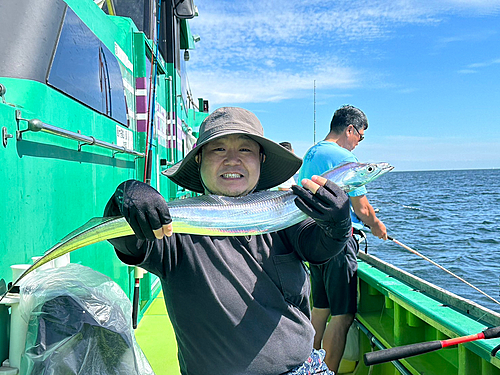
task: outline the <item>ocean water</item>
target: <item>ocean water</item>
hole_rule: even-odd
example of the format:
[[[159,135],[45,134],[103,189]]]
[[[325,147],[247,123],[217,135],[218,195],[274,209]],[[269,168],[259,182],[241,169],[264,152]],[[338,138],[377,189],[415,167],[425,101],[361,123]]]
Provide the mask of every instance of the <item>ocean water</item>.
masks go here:
[[[480,170],[427,171],[411,172],[390,172],[367,186],[368,192],[367,197],[374,208],[380,210],[377,214],[387,227],[390,236],[429,258],[488,294],[495,299],[500,301],[500,169]],[[435,266],[391,241],[382,241],[368,233],[368,252],[434,284],[500,313],[500,306],[472,288]]]

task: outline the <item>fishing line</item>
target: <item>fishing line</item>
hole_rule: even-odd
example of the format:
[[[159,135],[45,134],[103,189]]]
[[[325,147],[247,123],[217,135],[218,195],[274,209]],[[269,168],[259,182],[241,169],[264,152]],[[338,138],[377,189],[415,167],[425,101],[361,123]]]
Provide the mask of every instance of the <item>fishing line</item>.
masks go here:
[[[429,258],[423,255],[417,251],[409,247],[397,240],[389,236],[387,236],[387,238],[402,247],[427,261],[456,278],[485,296],[494,302],[500,305],[500,302],[495,299],[486,293],[457,275],[435,262]]]

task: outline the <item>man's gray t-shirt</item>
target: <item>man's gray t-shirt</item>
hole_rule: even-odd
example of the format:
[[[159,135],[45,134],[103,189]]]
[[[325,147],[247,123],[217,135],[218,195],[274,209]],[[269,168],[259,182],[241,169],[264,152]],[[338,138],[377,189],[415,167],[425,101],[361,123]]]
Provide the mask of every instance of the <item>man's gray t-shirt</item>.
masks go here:
[[[330,238],[310,218],[303,222],[282,231],[262,235],[229,237],[204,236],[179,234],[150,242],[137,240],[134,236],[111,240],[121,260],[128,264],[135,264],[158,276],[161,280],[167,309],[176,334],[179,362],[182,375],[276,375],[286,372],[304,362],[310,354],[313,346],[314,330],[310,322],[309,297],[309,278],[303,262],[321,263],[341,251],[348,237]]]

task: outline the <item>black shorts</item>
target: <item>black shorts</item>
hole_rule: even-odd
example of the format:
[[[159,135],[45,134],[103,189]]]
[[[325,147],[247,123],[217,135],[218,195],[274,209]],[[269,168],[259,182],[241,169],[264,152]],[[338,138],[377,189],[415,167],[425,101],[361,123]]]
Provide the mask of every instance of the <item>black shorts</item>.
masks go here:
[[[359,248],[357,241],[352,236],[342,252],[330,260],[326,263],[319,265],[310,265],[313,307],[318,308],[329,308],[332,316],[343,315],[349,313],[355,314],[357,310],[357,255]]]

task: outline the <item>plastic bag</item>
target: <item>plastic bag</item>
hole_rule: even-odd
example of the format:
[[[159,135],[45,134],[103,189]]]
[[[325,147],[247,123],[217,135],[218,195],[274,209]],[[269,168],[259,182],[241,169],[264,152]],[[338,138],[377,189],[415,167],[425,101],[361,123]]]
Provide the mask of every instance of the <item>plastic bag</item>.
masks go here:
[[[33,375],[123,375],[154,375],[153,370],[136,342],[132,327],[131,314],[131,303],[120,287],[108,277],[87,267],[76,264],[70,264],[65,267],[34,271],[21,282],[20,295],[21,299],[19,307],[21,315],[28,324],[25,350],[22,356],[20,374]]]
[[[359,329],[356,324],[352,324],[350,327],[347,335],[343,358],[350,361],[359,361],[360,357],[359,340]]]

